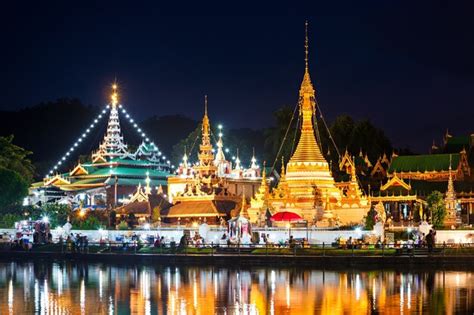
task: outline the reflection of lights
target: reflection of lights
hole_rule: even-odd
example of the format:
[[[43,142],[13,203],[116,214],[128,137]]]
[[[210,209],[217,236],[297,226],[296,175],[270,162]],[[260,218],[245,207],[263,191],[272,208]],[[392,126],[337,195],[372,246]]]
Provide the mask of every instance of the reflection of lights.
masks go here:
[[[57,281],[57,290],[58,296],[60,296],[62,295],[63,287],[63,274],[61,269],[59,268],[57,268],[57,277],[56,275]]]
[[[361,284],[360,275],[358,274],[356,275],[355,288],[356,299],[358,302],[360,298]]]
[[[13,291],[13,283],[12,279],[10,279],[8,289],[8,305],[9,313],[12,314],[13,314],[13,302],[14,298]]]
[[[411,282],[408,282],[407,287],[407,308],[410,309],[411,309]]]
[[[404,304],[404,278],[403,273],[400,278],[400,302],[399,300],[400,306],[400,312],[403,312]]]
[[[375,310],[376,310],[376,302],[377,304],[376,295],[376,280],[377,279],[373,278],[372,287],[372,298],[373,296],[372,309]]]
[[[80,291],[80,305],[81,313],[84,314],[85,314],[85,283],[84,279],[81,280]]]
[[[114,310],[114,304],[112,296],[109,296],[109,314],[113,314],[115,313]]]
[[[194,279],[193,284],[193,301],[194,311],[198,311],[196,309],[198,304],[197,301],[197,281],[198,280]]]
[[[272,293],[274,293],[275,289],[275,285],[276,279],[275,271],[273,270],[271,271],[270,280]]]

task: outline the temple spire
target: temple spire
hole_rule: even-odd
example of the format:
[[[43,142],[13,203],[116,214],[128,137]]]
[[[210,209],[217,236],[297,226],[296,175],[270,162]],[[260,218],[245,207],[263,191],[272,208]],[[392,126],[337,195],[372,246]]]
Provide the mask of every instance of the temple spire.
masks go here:
[[[308,57],[309,51],[309,47],[308,30],[308,22],[306,19],[305,24],[305,73],[309,73]]]
[[[205,95],[204,110],[204,116],[202,122],[202,135],[201,140],[200,151],[198,155],[199,161],[199,166],[196,168],[198,172],[200,177],[208,179],[213,175],[214,175],[217,169],[213,162],[214,160],[213,148],[210,139],[210,124],[207,112],[207,101],[208,103],[207,95]],[[207,181],[206,184],[210,184]]]
[[[317,162],[327,164],[316,141],[313,120],[316,110],[315,95],[315,91],[311,82],[308,66],[308,37],[307,28],[308,24],[306,21],[305,26],[305,71],[299,92],[299,112],[301,119],[301,135],[294,153],[290,160],[290,163],[303,162]]]
[[[107,130],[102,141],[99,145],[98,150],[92,154],[92,160],[97,161],[102,160],[106,158],[124,157],[128,155],[129,153],[127,146],[124,142],[123,136],[121,130],[118,107],[120,106],[118,103],[118,86],[115,81],[112,85],[112,90],[110,106],[110,112],[108,121],[107,126]]]
[[[115,79],[115,81],[112,85],[111,103],[111,104],[114,109],[117,106],[118,102],[118,94],[117,92],[118,86]]]
[[[188,168],[188,164],[187,163],[188,159],[186,150],[186,146],[184,146],[184,155],[182,159],[183,161],[183,166],[186,170]]]

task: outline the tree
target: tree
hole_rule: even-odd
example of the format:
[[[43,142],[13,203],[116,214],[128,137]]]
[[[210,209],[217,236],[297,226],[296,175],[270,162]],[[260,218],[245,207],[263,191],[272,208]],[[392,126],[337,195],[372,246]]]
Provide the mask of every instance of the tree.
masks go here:
[[[62,226],[67,222],[67,218],[72,216],[72,210],[69,205],[59,204],[51,204],[51,203],[45,205],[42,210],[42,216],[47,216],[52,227]],[[35,219],[39,219],[41,218],[37,218]]]
[[[431,222],[435,228],[439,228],[443,227],[446,214],[446,210],[445,205],[444,198],[442,193],[438,191],[433,191],[427,198],[427,202],[428,206],[427,207],[431,218]]]
[[[199,124],[194,131],[193,131],[184,139],[183,139],[173,146],[173,149],[171,153],[171,161],[177,165],[182,162],[183,155],[186,147],[186,151],[188,158],[193,157],[190,161],[195,161],[196,154],[199,150],[200,139],[201,131],[201,124]]]
[[[26,197],[28,193],[28,182],[21,176],[16,172],[10,169],[4,167],[0,167],[0,211],[4,212],[8,212],[8,208],[15,205],[20,203],[24,197]]]
[[[34,168],[31,162],[27,157],[27,156],[31,155],[31,152],[13,144],[14,135],[11,135],[7,137],[0,137],[0,167],[13,171],[20,175],[27,183],[31,183],[33,176],[34,172]]]
[[[367,214],[365,217],[365,230],[372,230],[376,222],[375,218],[376,218],[377,213],[373,207],[371,207],[367,213]]]

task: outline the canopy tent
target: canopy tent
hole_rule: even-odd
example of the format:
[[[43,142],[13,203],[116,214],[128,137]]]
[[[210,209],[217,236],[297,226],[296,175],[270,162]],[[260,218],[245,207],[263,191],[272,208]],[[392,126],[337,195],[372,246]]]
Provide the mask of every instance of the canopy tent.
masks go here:
[[[294,221],[299,221],[303,220],[302,217],[297,214],[293,212],[285,211],[281,211],[283,212],[279,212],[271,216],[270,220],[275,222]]]

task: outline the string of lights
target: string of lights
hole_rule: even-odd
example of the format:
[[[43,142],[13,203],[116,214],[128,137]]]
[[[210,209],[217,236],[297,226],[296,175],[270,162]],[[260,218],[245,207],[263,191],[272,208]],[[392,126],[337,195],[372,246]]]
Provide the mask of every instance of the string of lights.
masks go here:
[[[46,177],[53,175],[54,172],[57,172],[61,165],[64,164],[67,159],[76,149],[91,132],[101,119],[106,113],[109,108],[110,110],[110,105],[106,105],[108,106],[100,112],[89,126],[79,137],[59,160],[46,175]]]
[[[86,138],[91,132],[94,128],[105,115],[113,106],[109,103],[96,117],[86,130],[80,135],[78,139],[74,142],[66,153],[59,159],[57,163],[53,166],[45,177],[48,177],[58,172],[60,168]],[[137,133],[142,139],[146,144],[151,145],[151,149],[157,153],[158,157],[160,157],[163,163],[167,164],[171,169],[175,169],[175,165],[171,165],[171,161],[166,158],[158,148],[154,142],[150,141],[149,137],[146,134],[133,118],[127,111],[122,104],[118,104],[118,113],[123,115],[123,116],[134,128]],[[116,100],[115,98],[112,100]]]

